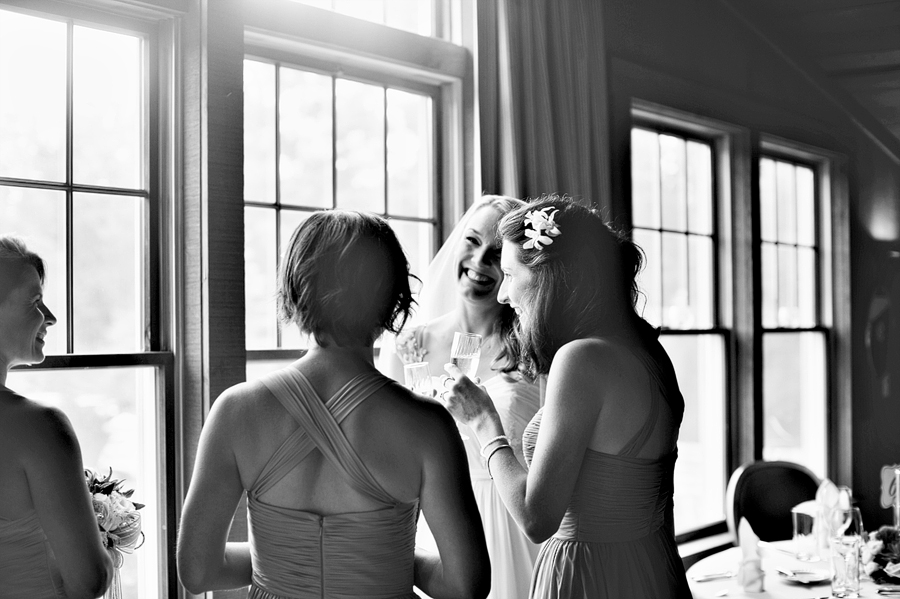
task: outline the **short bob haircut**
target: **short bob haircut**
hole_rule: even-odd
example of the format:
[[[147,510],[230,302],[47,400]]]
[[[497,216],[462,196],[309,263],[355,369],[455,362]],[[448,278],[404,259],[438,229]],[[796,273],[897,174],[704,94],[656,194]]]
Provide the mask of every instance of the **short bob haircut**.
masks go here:
[[[386,221],[379,216],[354,211],[331,210],[314,213],[297,228],[292,235],[280,270],[277,294],[280,316],[285,322],[294,323],[305,333],[312,335],[320,346],[371,344],[383,330],[399,332],[409,316],[413,300],[409,282],[409,265],[398,239]]]
[[[515,245],[517,259],[533,273],[533,284],[523,292],[528,322],[520,322],[517,331],[522,368],[531,376],[548,373],[553,357],[560,347],[573,340],[587,337],[609,335],[633,326],[643,335],[655,336],[655,331],[635,311],[638,295],[636,276],[643,264],[642,250],[620,232],[608,225],[597,210],[583,206],[571,198],[547,194],[506,215],[501,221],[497,231],[503,240]],[[523,245],[527,240],[524,223],[528,212],[545,209],[556,210],[555,221],[561,233],[548,245],[543,245],[541,249],[524,249]]]
[[[43,259],[35,253],[29,250],[20,238],[10,235],[0,235],[0,302],[4,301],[10,289],[9,282],[1,280],[4,275],[5,267],[13,265],[31,266],[35,268],[42,284],[44,283],[45,277],[45,267]]]

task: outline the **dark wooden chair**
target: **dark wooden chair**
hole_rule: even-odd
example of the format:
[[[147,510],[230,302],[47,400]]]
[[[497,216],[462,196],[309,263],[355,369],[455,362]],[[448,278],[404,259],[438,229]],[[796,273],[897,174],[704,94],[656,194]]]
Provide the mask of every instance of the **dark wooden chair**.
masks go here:
[[[738,544],[737,528],[741,518],[746,518],[756,534],[762,541],[774,541],[792,539],[793,530],[791,508],[801,502],[815,498],[820,481],[812,471],[799,464],[782,461],[757,461],[744,464],[732,473],[727,486],[725,504],[726,522],[734,543]]]

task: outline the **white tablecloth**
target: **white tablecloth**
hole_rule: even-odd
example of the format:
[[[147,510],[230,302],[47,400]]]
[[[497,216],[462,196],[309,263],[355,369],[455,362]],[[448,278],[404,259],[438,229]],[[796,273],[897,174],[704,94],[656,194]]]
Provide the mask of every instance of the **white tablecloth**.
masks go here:
[[[765,574],[764,583],[764,591],[760,593],[748,593],[744,592],[736,577],[699,582],[692,579],[705,574],[730,571],[737,574],[741,557],[740,548],[734,547],[702,559],[687,570],[687,576],[694,599],[718,599],[718,597],[757,599],[814,599],[831,597],[830,581],[812,585],[799,584],[787,581],[784,576],[778,573],[777,568],[794,569],[829,569],[829,562],[802,562],[771,547],[761,547],[762,567]],[[860,598],[876,598],[880,596],[876,594],[877,585],[866,578],[861,583]],[[782,548],[790,549],[791,541],[784,541],[771,544]],[[721,596],[716,594],[727,590],[727,594]]]

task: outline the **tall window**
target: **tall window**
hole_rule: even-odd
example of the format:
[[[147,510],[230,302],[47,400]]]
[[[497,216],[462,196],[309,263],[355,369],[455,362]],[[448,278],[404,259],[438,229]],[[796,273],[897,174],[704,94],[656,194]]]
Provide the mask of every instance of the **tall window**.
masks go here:
[[[116,28],[59,15],[43,15],[0,9],[0,232],[18,234],[47,264],[46,303],[59,319],[47,336],[46,362],[38,367],[14,369],[7,384],[20,393],[63,410],[72,422],[82,448],[85,465],[105,473],[109,468],[135,490],[134,499],[148,505],[141,511],[145,543],[133,556],[127,556],[121,572],[125,596],[147,598],[162,597],[167,487],[160,484],[167,383],[171,381],[172,355],[160,350],[159,281],[153,266],[158,263],[158,200],[150,185],[149,86],[153,34],[138,22],[125,31],[119,18]]]
[[[680,528],[696,528],[722,519],[725,478],[725,421],[726,399],[725,372],[725,333],[719,324],[717,283],[718,239],[714,185],[714,155],[712,142],[705,139],[644,127],[634,127],[632,131],[632,171],[633,239],[645,252],[646,265],[638,280],[644,298],[643,315],[652,325],[662,327],[661,342],[673,360],[686,405],[679,440],[679,456],[675,473],[676,523]]]
[[[450,54],[454,65],[465,50],[452,44],[372,24],[363,24],[370,41],[377,37],[386,55],[383,61],[352,48],[353,39],[317,40],[294,47],[279,38],[252,35],[244,64],[244,131],[246,328],[249,379],[296,357],[305,344],[295,326],[282,326],[277,320],[275,290],[277,269],[292,232],[312,211],[324,209],[350,209],[375,213],[387,218],[403,246],[414,274],[423,274],[440,240],[444,201],[450,193],[447,181],[457,176],[453,157],[447,159],[446,143],[457,136],[448,123],[458,122],[460,73],[435,73],[431,57],[427,67],[415,65],[422,53],[408,49],[410,43],[426,47],[432,55]],[[305,8],[304,17],[333,25],[338,34],[348,17]],[[331,56],[324,44],[345,46]],[[335,2],[346,11],[362,4]],[[400,4],[374,2],[383,9]],[[397,69],[398,55],[405,64]]]
[[[802,463],[821,476],[826,475],[827,423],[827,329],[823,326],[827,308],[820,299],[829,294],[827,277],[823,277],[816,178],[814,167],[765,155],[760,161],[759,193],[761,230],[763,386],[764,406],[763,457],[768,460],[786,460]]]
[[[832,345],[831,209],[827,193],[820,192],[832,159],[797,144],[760,135],[758,179],[750,180],[750,150],[735,151],[736,143],[749,143],[743,130],[637,101],[631,133],[632,236],[646,253],[647,265],[638,282],[645,298],[644,317],[662,330],[660,339],[672,359],[686,403],[675,476],[676,528],[682,534],[722,523],[726,478],[740,464],[753,459],[786,460],[804,464],[820,476],[829,476],[828,414],[834,380],[828,368]],[[758,196],[758,210],[748,204]]]

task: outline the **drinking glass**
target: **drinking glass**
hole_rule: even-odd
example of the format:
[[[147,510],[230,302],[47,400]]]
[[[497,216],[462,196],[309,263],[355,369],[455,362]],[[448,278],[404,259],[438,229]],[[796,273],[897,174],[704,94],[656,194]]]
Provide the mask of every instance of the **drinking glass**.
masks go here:
[[[404,365],[404,378],[406,387],[417,393],[431,397],[433,394],[433,388],[428,362],[417,362]]]
[[[793,507],[791,511],[793,528],[793,548],[796,558],[802,561],[810,561],[818,557],[817,552],[817,547],[814,523],[816,518],[810,511],[809,503],[812,503],[812,508],[815,509],[815,502],[806,502]]]
[[[451,363],[455,365],[469,378],[474,379],[479,364],[482,339],[480,335],[472,333],[455,332],[452,343],[450,355]]]
[[[831,585],[832,596],[840,598],[854,598],[859,597],[860,586],[859,563],[860,559],[861,537],[852,535],[832,537],[830,541],[833,571]]]
[[[834,597],[845,598],[854,598],[859,596],[860,584],[860,553],[864,531],[862,519],[859,508],[851,507],[847,509],[837,508],[830,513],[832,535],[830,541],[832,564],[832,593]]]

